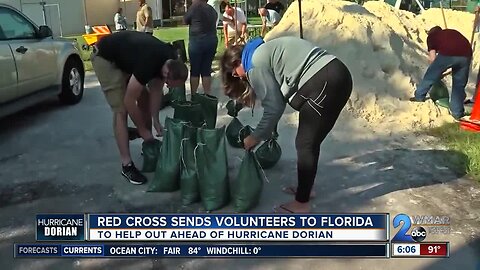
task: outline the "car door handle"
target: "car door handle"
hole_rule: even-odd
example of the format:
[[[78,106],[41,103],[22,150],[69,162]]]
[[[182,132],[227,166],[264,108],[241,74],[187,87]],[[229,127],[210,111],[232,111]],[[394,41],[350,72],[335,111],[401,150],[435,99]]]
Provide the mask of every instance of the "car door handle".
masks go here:
[[[17,48],[16,51],[16,52],[23,53],[21,54],[27,53],[25,52],[29,49],[24,47],[25,46],[21,46]]]

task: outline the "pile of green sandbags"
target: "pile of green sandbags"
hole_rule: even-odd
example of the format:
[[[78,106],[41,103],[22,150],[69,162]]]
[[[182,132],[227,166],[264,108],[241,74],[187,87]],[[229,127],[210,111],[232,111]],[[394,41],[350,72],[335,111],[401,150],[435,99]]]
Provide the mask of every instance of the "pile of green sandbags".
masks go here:
[[[237,177],[231,186],[228,175],[228,166],[226,144],[225,127],[217,128],[210,128],[216,121],[216,101],[212,101],[213,96],[199,95],[191,100],[197,100],[189,103],[181,102],[174,105],[176,118],[166,118],[163,143],[157,160],[154,178],[151,182],[148,191],[153,192],[172,192],[180,189],[181,199],[183,205],[201,202],[206,211],[212,211],[217,210],[227,205],[232,200],[235,212],[247,212],[257,205],[260,198],[265,177],[256,155],[250,151],[246,151]],[[253,129],[243,126],[240,132],[247,136]],[[210,107],[200,111],[198,107],[203,98],[204,107]],[[202,115],[203,122],[199,120],[198,115]]]
[[[191,123],[178,119],[166,118],[164,139],[156,167],[154,178],[151,182],[148,191],[153,192],[171,192],[181,190],[182,203],[186,205],[197,202],[201,200],[206,210],[209,211],[216,210],[226,205],[229,200],[229,188],[227,168],[227,159],[225,139],[225,128],[211,129],[194,127]]]

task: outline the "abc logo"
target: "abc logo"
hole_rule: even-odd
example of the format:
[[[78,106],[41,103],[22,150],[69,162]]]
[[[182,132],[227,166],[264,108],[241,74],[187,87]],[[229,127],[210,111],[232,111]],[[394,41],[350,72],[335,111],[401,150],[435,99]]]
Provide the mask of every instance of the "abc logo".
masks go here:
[[[425,229],[422,227],[416,227],[412,229],[411,233],[411,237],[412,237],[414,241],[419,242],[423,241],[426,237],[427,234]]]

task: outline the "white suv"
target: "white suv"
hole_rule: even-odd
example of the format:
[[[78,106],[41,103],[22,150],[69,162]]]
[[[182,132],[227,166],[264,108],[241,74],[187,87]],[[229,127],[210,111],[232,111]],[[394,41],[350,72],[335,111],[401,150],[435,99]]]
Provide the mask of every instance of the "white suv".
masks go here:
[[[38,26],[31,20],[19,11],[11,6],[0,4],[0,117],[16,112],[41,101],[57,95],[64,104],[76,104],[82,99],[84,87],[84,67],[77,45],[70,40],[53,38],[51,29],[47,26]]]

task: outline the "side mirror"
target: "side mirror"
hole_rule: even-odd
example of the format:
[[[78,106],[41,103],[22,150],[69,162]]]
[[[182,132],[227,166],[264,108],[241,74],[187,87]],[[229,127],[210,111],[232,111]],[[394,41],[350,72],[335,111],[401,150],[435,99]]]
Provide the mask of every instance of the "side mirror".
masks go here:
[[[40,39],[41,37],[41,39],[53,36],[52,30],[47,26],[45,25],[43,25],[39,27],[39,30],[38,35]]]

